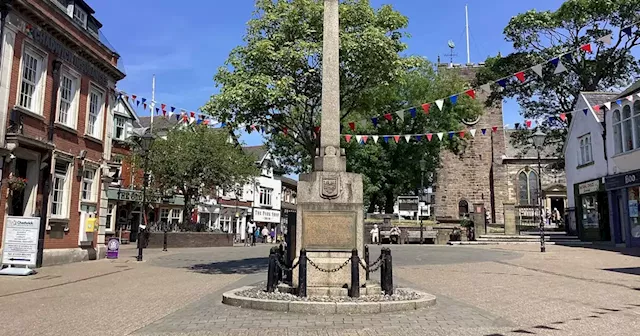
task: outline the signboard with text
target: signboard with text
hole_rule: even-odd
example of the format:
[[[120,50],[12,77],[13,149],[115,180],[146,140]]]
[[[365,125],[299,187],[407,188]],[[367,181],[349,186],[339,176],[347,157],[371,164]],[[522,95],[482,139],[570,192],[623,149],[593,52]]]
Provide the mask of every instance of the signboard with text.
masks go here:
[[[593,193],[597,192],[601,190],[601,183],[600,179],[596,179],[598,180],[594,180],[578,184],[578,189],[580,195],[581,195],[589,193]]]
[[[253,219],[256,223],[257,222],[280,223],[280,211],[276,210],[262,209],[253,208]]]
[[[2,263],[10,265],[20,265],[35,266],[37,257],[39,232],[40,228],[40,217],[7,216],[5,227],[5,233],[3,237],[3,248]]]
[[[417,196],[398,196],[398,210],[401,211],[418,211],[419,201],[419,197]]]

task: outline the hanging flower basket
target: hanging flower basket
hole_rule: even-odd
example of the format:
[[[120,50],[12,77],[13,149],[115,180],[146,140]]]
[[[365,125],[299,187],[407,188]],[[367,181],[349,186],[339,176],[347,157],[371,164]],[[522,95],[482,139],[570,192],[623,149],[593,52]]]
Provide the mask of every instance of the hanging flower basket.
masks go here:
[[[26,186],[27,182],[27,179],[21,177],[11,176],[7,181],[8,186],[9,190],[14,191],[19,191],[23,190]]]

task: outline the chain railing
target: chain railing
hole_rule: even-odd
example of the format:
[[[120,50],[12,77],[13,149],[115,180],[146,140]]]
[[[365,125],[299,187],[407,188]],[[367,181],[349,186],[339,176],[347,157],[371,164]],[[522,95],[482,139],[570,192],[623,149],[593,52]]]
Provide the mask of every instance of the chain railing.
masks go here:
[[[329,273],[334,273],[339,271],[347,265],[348,265],[351,260],[351,258],[348,259],[343,263],[339,266],[335,268],[330,269],[326,269],[322,268],[316,264],[310,259],[307,258],[308,263],[316,269],[320,271],[320,272]]]

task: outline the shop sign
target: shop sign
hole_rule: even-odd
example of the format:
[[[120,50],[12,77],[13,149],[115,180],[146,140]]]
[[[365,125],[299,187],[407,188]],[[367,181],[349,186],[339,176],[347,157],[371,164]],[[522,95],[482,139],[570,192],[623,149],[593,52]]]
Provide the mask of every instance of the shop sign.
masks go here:
[[[143,201],[143,196],[142,192],[135,190],[121,190],[119,191],[118,192],[118,200],[124,201],[141,202]],[[160,198],[156,195],[147,195],[147,202],[149,202],[154,203],[159,202]]]
[[[20,265],[35,266],[36,262],[38,247],[38,242],[40,226],[40,217],[35,217],[7,216],[5,227],[5,233],[3,236],[3,244],[2,263],[9,265]]]
[[[580,195],[590,193],[598,192],[600,189],[601,183],[599,179],[598,180],[594,180],[582,183],[578,185],[578,190]]]
[[[606,178],[606,185],[607,189],[614,189],[622,187],[635,185],[640,183],[640,171],[636,171],[628,173]]]
[[[399,211],[418,211],[419,200],[419,196],[398,196],[398,205]]]
[[[258,222],[280,223],[280,211],[275,210],[259,209],[253,209],[253,221]]]

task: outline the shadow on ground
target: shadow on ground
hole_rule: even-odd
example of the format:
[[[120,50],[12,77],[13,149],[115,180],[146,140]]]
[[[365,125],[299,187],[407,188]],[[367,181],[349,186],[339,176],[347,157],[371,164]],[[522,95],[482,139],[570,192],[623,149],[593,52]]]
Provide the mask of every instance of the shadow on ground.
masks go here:
[[[268,264],[268,257],[261,257],[257,258],[253,258],[234,260],[217,262],[202,264],[197,264],[187,268],[192,271],[204,274],[254,274],[268,271],[267,270]]]
[[[612,268],[604,269],[602,270],[615,272],[633,275],[640,275],[640,267],[630,267],[626,268]]]
[[[616,252],[625,255],[631,256],[640,257],[640,248],[636,247],[630,247],[632,248],[624,247],[618,247],[608,242],[595,242],[591,245],[573,245],[569,243],[564,243],[556,242],[556,245],[588,249],[592,249],[605,251]]]

